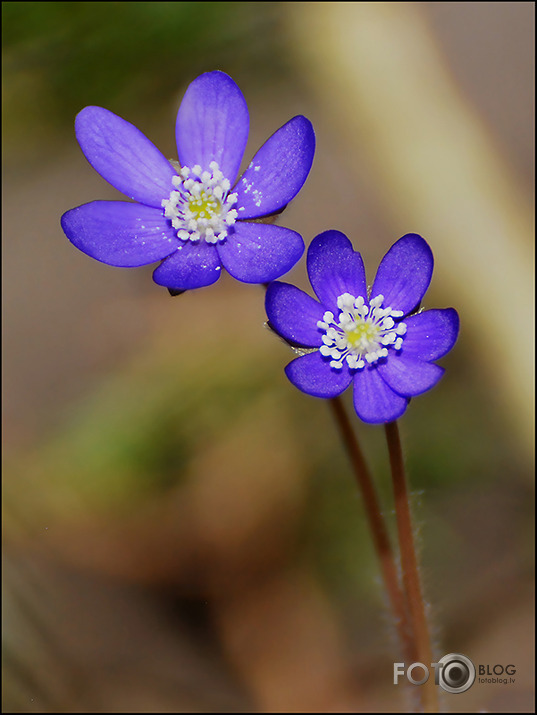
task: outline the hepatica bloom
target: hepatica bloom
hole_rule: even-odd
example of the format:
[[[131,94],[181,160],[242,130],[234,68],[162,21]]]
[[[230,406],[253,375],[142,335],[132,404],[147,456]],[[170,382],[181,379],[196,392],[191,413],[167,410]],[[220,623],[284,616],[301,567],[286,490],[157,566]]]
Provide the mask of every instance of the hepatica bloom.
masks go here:
[[[210,285],[218,279],[223,266],[235,279],[249,283],[269,282],[290,270],[303,254],[304,246],[301,235],[289,229],[257,220],[281,211],[303,186],[311,167],[315,146],[312,124],[304,116],[296,116],[275,132],[259,150],[240,179],[236,182],[248,138],[249,116],[245,99],[235,82],[223,72],[216,71],[202,74],[188,87],[179,109],[176,124],[176,139],[180,169],[176,168],[136,127],[104,108],[89,105],[78,114],[75,124],[77,140],[88,161],[101,176],[135,203],[120,201],[93,201],[65,213],[61,221],[64,232],[74,245],[89,256],[113,266],[132,267],[163,261],[152,274],[156,283],[174,290],[185,290]]]
[[[270,284],[266,296],[266,308],[270,326],[288,342],[304,353],[286,366],[286,375],[293,384],[305,393],[322,398],[335,398],[352,384],[356,414],[366,423],[383,423],[393,421],[404,413],[411,398],[432,388],[442,377],[444,369],[434,363],[453,347],[458,335],[459,321],[457,312],[453,308],[416,311],[430,283],[433,267],[432,252],[424,239],[415,234],[407,234],[394,244],[382,260],[370,291],[368,291],[362,258],[345,235],[337,231],[325,231],[312,241],[307,253],[307,271],[318,301],[292,285],[277,281]]]

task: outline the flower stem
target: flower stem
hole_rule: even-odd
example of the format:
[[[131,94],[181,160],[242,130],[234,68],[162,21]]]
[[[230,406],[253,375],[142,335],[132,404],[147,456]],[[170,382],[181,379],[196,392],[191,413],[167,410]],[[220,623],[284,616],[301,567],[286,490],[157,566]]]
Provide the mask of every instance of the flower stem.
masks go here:
[[[380,563],[383,578],[390,605],[393,612],[403,654],[409,662],[414,662],[416,652],[409,627],[407,611],[404,594],[400,585],[395,561],[387,529],[373,482],[362,452],[340,397],[336,397],[329,400],[335,419],[350,459],[363,502],[377,557]]]
[[[415,547],[403,457],[397,421],[385,424],[385,430],[389,453],[393,484],[403,581],[416,650],[416,661],[431,669],[432,651],[428,625],[420,580],[419,570]],[[434,678],[430,676],[424,685],[419,688],[424,712],[434,713],[438,712],[438,696]]]

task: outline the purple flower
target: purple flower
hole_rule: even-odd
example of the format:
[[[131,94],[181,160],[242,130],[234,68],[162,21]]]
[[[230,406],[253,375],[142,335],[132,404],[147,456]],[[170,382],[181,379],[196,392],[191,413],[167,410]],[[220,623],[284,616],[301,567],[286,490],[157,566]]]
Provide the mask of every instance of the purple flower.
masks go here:
[[[103,178],[136,203],[117,201],[94,201],[66,212],[61,219],[62,228],[71,242],[83,252],[104,263],[125,267],[141,266],[162,260],[152,276],[157,284],[179,291],[210,285],[218,280],[223,266],[234,278],[247,283],[269,282],[290,270],[305,251],[302,237],[291,229],[257,221],[262,217],[280,212],[302,187],[311,168],[315,147],[315,137],[311,123],[304,116],[296,116],[275,132],[259,150],[240,179],[236,181],[248,138],[249,116],[245,99],[235,82],[221,71],[204,73],[190,84],[179,108],[176,124],[176,138],[180,170],[176,168],[136,127],[106,109],[94,106],[87,107],[78,114],[75,124],[77,140],[88,161]]]
[[[289,343],[305,349],[302,355],[287,365],[285,372],[290,381],[303,392],[320,398],[333,398],[342,393],[352,382],[355,411],[364,422],[381,423],[393,421],[404,413],[411,397],[431,389],[441,378],[445,369],[433,363],[452,348],[458,336],[459,320],[457,312],[451,308],[416,312],[431,280],[433,265],[432,252],[424,239],[415,234],[407,234],[395,243],[381,261],[372,288],[368,291],[362,258],[344,234],[331,230],[318,235],[312,242],[307,253],[307,271],[318,301],[294,286],[281,282],[271,282],[266,295],[266,309],[270,326]]]

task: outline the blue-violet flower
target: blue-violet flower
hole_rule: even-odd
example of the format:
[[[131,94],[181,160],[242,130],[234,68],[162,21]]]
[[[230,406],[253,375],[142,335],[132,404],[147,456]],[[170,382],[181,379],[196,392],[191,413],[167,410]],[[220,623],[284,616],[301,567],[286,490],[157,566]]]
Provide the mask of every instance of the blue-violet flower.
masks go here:
[[[257,153],[240,179],[235,184],[246,146],[249,129],[249,115],[245,99],[236,83],[222,71],[201,74],[188,87],[179,108],[176,123],[176,139],[180,169],[176,168],[136,127],[103,107],[87,106],[77,115],[75,125],[76,137],[87,160],[104,179],[136,203],[120,201],[93,201],[66,212],[61,219],[62,228],[71,242],[84,253],[109,265],[127,267],[140,266],[163,260],[152,275],[157,284],[179,291],[210,285],[218,280],[223,266],[235,279],[249,283],[269,282],[290,270],[305,251],[302,238],[296,231],[257,220],[281,211],[303,186],[311,167],[315,148],[315,137],[311,123],[303,116],[294,117],[271,136]]]
[[[289,380],[303,392],[320,398],[332,398],[341,394],[352,382],[354,404],[357,416],[367,423],[383,423],[395,420],[405,413],[410,398],[431,389],[440,379],[445,370],[433,362],[451,350],[458,336],[459,320],[457,312],[452,308],[417,311],[430,282],[433,269],[433,255],[426,241],[417,234],[407,234],[397,241],[383,258],[370,291],[368,291],[362,258],[345,235],[339,231],[329,230],[317,236],[310,244],[307,255],[308,276],[319,301],[292,285],[277,281],[270,284],[266,296],[266,308],[270,327],[303,354],[287,365],[285,372]]]

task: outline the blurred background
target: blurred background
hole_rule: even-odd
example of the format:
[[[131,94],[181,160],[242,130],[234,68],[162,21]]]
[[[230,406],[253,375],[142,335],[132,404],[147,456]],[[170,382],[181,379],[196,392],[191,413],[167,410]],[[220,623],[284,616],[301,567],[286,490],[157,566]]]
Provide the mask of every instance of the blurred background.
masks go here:
[[[252,126],[245,163],[272,132],[297,113],[307,115],[316,129],[317,153],[309,180],[279,221],[310,239],[328,227],[343,230],[363,254],[370,281],[390,245],[406,232],[419,232],[431,244],[437,265],[424,307],[457,307],[462,333],[454,351],[440,362],[448,369],[439,387],[412,402],[401,425],[437,657],[459,651],[478,664],[515,664],[515,684],[479,684],[442,702],[447,712],[534,712],[533,389],[534,3],[3,2],[3,518],[3,712],[406,712],[409,694],[392,677],[398,653],[359,496],[327,404],[296,392],[283,375],[289,349],[266,329],[262,289],[223,278],[212,287],[172,298],[151,280],[152,267],[118,270],[92,260],[70,245],[58,224],[62,212],[91,200],[121,198],[88,166],[74,138],[73,118],[84,105],[102,105],[137,125],[169,158],[175,158],[174,118],[186,86],[202,71],[223,69],[239,83],[249,105]],[[391,528],[393,513],[383,429],[356,422],[356,431],[372,468]],[[284,278],[308,289],[304,262]]]

